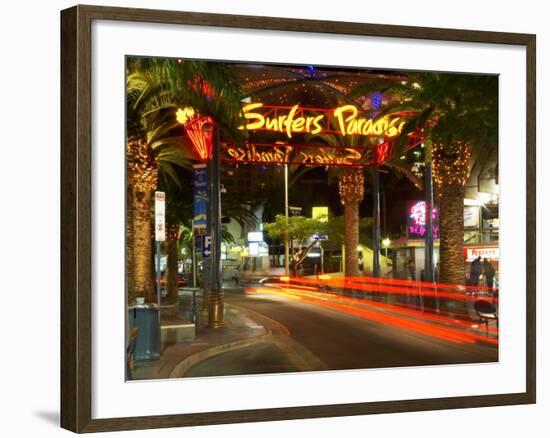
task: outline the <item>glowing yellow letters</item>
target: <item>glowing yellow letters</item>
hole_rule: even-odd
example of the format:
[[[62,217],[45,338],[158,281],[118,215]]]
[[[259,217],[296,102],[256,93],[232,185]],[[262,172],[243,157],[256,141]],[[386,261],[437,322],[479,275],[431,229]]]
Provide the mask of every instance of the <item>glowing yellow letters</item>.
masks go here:
[[[398,117],[391,119],[387,116],[377,119],[358,118],[358,111],[356,107],[352,105],[346,105],[335,109],[334,114],[337,120],[340,131],[343,136],[357,134],[367,136],[382,136],[393,137],[399,134],[403,129],[405,122]],[[347,118],[343,115],[347,113]]]
[[[301,110],[299,105],[294,105],[287,114],[279,114],[275,117],[270,118],[257,111],[263,107],[263,103],[251,103],[243,107],[243,111],[246,122],[246,126],[240,126],[239,129],[256,130],[265,130],[283,132],[291,139],[293,133],[302,133],[317,134],[323,132],[323,123],[326,113],[330,114],[330,110],[317,115],[305,116],[296,114],[303,114],[305,110]],[[359,117],[359,111],[354,105],[346,105],[333,109],[331,115],[335,118],[339,131],[343,136],[350,135],[377,136],[394,137],[401,133],[405,123],[400,117],[385,116],[377,119]],[[320,111],[310,110],[316,112]]]
[[[240,145],[232,144],[222,144],[222,160],[231,162],[260,163],[288,163],[299,164],[309,166],[333,166],[346,165],[348,166],[367,165],[373,162],[373,150],[369,148],[346,148],[337,153],[326,148],[312,148],[302,149],[291,145],[279,144],[278,142],[272,145],[257,145],[252,143]]]
[[[246,130],[255,130],[264,129],[272,131],[285,132],[288,138],[292,138],[292,133],[297,133],[304,132],[314,134],[321,132],[322,128],[320,122],[324,117],[324,115],[311,116],[305,117],[302,116],[296,117],[296,114],[299,109],[299,105],[294,105],[286,115],[280,115],[275,118],[269,118],[258,112],[253,111],[264,106],[262,103],[254,103],[244,106],[243,111],[246,121]],[[241,125],[238,129],[245,129]]]

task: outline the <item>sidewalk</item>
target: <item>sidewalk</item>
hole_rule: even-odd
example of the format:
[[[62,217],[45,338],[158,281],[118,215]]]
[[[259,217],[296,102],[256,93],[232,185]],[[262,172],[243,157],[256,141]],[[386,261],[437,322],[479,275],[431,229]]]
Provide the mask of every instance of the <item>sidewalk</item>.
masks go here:
[[[262,341],[277,327],[266,327],[267,324],[258,323],[246,310],[225,304],[224,320],[225,324],[222,328],[213,329],[206,327],[207,315],[202,313],[195,329],[195,336],[193,340],[173,342],[165,342],[161,348],[161,358],[153,361],[147,361],[135,362],[132,374],[133,380],[158,379],[183,376],[190,367],[208,358],[233,349],[246,347]],[[162,325],[174,324],[184,319],[170,316],[162,318]],[[202,302],[202,294],[198,293],[199,309]],[[182,301],[187,302],[185,296]]]

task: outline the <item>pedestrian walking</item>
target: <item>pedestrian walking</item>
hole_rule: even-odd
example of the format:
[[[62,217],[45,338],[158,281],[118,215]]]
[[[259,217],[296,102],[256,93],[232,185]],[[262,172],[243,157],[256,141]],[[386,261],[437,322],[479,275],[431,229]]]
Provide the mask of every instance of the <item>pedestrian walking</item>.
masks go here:
[[[495,270],[494,268],[487,258],[483,258],[483,270],[485,277],[486,283],[488,288],[493,288],[493,283],[495,275]]]
[[[410,281],[411,280],[416,280],[416,275],[414,262],[411,260],[409,260],[407,268],[408,268],[408,273]]]
[[[473,261],[472,262],[470,268],[470,285],[474,286],[478,286],[479,284],[479,278],[483,271],[483,269],[480,256],[479,256]]]
[[[236,285],[240,284],[239,283],[240,275],[240,265],[237,265],[234,270],[234,275],[233,279],[234,279]]]

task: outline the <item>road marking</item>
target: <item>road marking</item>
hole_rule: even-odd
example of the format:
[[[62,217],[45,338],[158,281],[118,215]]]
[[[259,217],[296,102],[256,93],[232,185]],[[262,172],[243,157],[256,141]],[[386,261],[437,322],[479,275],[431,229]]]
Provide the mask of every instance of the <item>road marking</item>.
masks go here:
[[[329,369],[326,364],[303,345],[291,337],[274,336],[268,341],[271,343],[284,353],[284,354],[299,371],[321,371]]]
[[[268,320],[278,326],[283,333],[288,336],[290,336],[290,331],[287,326],[278,321],[273,319],[258,311],[250,309],[247,307],[243,307],[236,305],[232,304],[228,304],[228,305],[245,312],[249,312],[257,315],[262,318],[264,318]]]

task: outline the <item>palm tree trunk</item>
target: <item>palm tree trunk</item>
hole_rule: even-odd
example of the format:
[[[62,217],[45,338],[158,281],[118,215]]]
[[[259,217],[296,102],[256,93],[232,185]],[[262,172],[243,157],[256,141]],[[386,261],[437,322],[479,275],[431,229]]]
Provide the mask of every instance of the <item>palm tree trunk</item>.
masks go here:
[[[134,217],[132,184],[130,181],[130,176],[131,175],[127,174],[126,210],[126,276],[127,298],[128,303],[134,302],[135,296],[134,255],[134,242],[133,223]]]
[[[344,206],[345,244],[345,276],[359,276],[358,246],[359,244],[359,205],[363,199],[364,193],[364,178],[362,169],[350,168],[346,168],[339,178],[339,193],[341,201]]]
[[[344,206],[345,243],[345,276],[359,276],[358,257],[359,233],[359,202],[353,201],[347,201]]]
[[[153,255],[152,240],[151,205],[152,197],[151,190],[134,187],[133,193],[134,211],[134,263],[135,285],[135,294],[139,297],[144,297],[147,302],[155,302],[154,284],[152,280],[154,277],[152,253]]]
[[[439,220],[440,232],[440,281],[445,283],[458,284],[463,285],[465,280],[463,251],[464,231],[464,205],[465,187],[462,185],[443,185],[439,190],[439,194],[440,216]]]
[[[434,177],[438,189],[439,205],[440,237],[440,282],[463,285],[465,280],[463,251],[464,237],[464,221],[463,217],[464,207],[465,185],[470,174],[470,166],[471,148],[466,142],[456,142],[446,148],[441,144],[433,144],[432,154]]]
[[[131,265],[128,270],[128,275],[133,277],[133,291],[135,297],[144,297],[147,302],[155,302],[154,274],[153,263],[153,247],[152,243],[153,231],[151,214],[152,192],[157,183],[158,171],[156,160],[146,140],[144,133],[140,129],[133,127],[127,141],[127,167],[128,179],[127,183],[131,185],[131,207],[128,212],[131,216],[132,229],[128,230],[129,217],[127,217],[127,234],[134,236],[129,249],[133,249],[133,253],[126,262]]]

